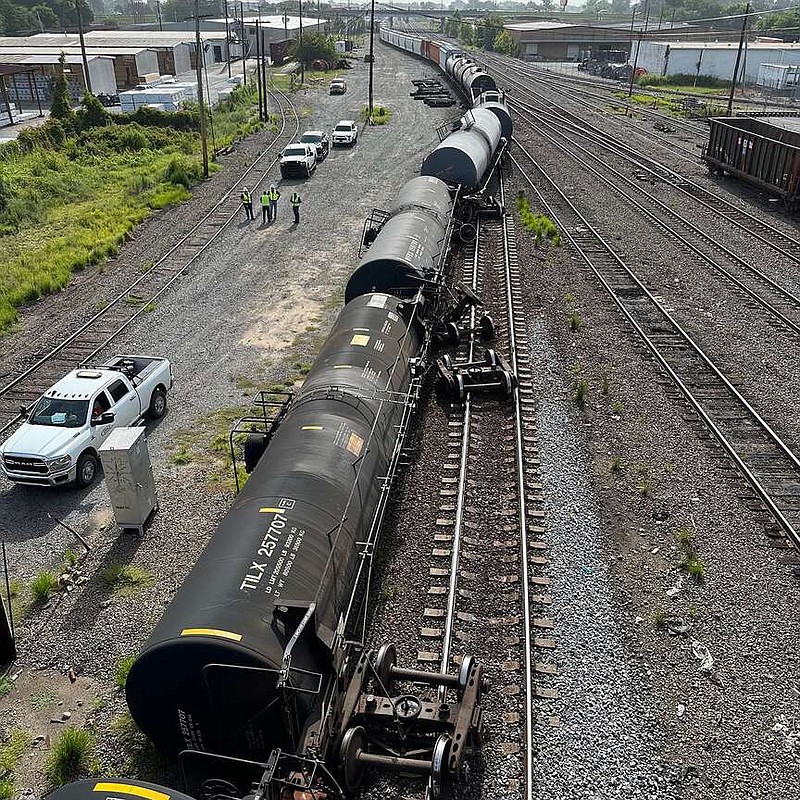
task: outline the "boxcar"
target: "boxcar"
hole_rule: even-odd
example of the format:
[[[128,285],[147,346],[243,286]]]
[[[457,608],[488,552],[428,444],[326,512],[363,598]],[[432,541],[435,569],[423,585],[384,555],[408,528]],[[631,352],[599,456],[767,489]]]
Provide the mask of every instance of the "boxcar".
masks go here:
[[[703,157],[711,173],[727,173],[733,175],[781,197],[787,207],[793,210],[800,210],[800,118],[789,117],[731,118],[712,118],[709,139]]]

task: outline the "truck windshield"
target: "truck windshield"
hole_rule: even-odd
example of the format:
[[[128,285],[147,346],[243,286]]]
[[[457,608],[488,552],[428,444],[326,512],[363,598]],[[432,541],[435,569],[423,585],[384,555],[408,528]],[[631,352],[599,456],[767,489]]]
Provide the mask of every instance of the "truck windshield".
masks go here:
[[[350,132],[353,128],[349,125],[343,124],[336,126],[335,130],[339,132]]]
[[[285,149],[283,155],[286,156],[298,156],[302,157],[306,156],[306,148],[290,147]]]
[[[320,134],[305,134],[301,137],[300,141],[306,143],[316,143],[321,142],[322,138]]]
[[[42,397],[38,402],[27,420],[29,424],[69,428],[80,428],[86,423],[89,407],[89,400],[72,400],[56,398]]]

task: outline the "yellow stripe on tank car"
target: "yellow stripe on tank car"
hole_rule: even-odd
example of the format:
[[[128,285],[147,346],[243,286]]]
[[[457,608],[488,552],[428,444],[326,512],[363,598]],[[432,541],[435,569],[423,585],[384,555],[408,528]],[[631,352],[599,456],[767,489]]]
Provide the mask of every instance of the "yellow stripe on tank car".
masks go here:
[[[277,507],[262,507],[259,509],[259,513],[277,513],[285,511],[285,509]]]
[[[171,795],[151,789],[128,784],[107,782],[97,782],[93,788],[93,792],[102,792],[128,795],[143,798],[147,800],[170,800]]]
[[[238,642],[242,640],[243,636],[240,634],[218,629],[204,628],[184,628],[179,635],[183,636],[209,636],[227,639]]]
[[[305,426],[301,426],[301,430],[310,430],[317,431],[322,430],[325,428],[323,426],[319,425],[303,425]]]
[[[370,335],[356,334],[352,337],[350,345],[364,346],[368,345],[370,339]]]

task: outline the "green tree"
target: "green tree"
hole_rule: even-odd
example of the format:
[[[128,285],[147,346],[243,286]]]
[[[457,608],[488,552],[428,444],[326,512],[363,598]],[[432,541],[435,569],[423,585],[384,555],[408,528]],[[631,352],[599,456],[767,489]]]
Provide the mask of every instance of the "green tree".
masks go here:
[[[93,94],[86,92],[82,99],[82,107],[77,113],[78,122],[81,130],[85,130],[89,128],[102,127],[109,124],[109,115],[98,100]]]
[[[469,23],[463,22],[460,27],[458,38],[465,44],[469,45],[474,43],[473,26]]]
[[[475,39],[475,43],[487,50],[493,49],[493,44],[499,33],[503,30],[504,22],[504,17],[498,14],[489,14],[484,19],[481,25],[476,32]]]
[[[335,63],[337,55],[333,38],[315,33],[306,33],[303,37],[302,48],[298,40],[292,42],[289,48],[289,54],[292,59],[300,61],[307,66],[316,60],[324,60],[331,64]]]
[[[59,58],[59,68],[53,86],[52,99],[50,112],[52,118],[67,121],[71,121],[73,117],[73,112],[71,108],[71,103],[67,81],[65,73],[66,58],[65,53],[62,52]]]
[[[514,55],[516,51],[516,44],[512,36],[507,30],[503,29],[497,35],[492,44],[492,48],[494,51],[508,55]]]

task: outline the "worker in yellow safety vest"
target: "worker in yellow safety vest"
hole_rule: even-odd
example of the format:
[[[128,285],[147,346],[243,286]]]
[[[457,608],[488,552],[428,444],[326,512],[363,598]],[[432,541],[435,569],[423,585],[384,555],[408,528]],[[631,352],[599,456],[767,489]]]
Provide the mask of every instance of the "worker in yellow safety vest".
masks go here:
[[[240,197],[247,220],[255,220],[252,204],[252,197],[247,187],[244,187]]]
[[[276,220],[277,216],[277,204],[280,197],[280,193],[273,184],[268,192],[268,196],[270,203],[268,215],[270,221]]]
[[[262,225],[266,224],[268,218],[270,206],[269,194],[267,190],[265,189],[260,198],[261,209],[262,213]],[[271,222],[271,215],[269,218]]]
[[[290,201],[294,215],[294,223],[295,225],[299,224],[300,219],[299,208],[301,204],[301,199],[299,193],[294,192],[291,197]]]

